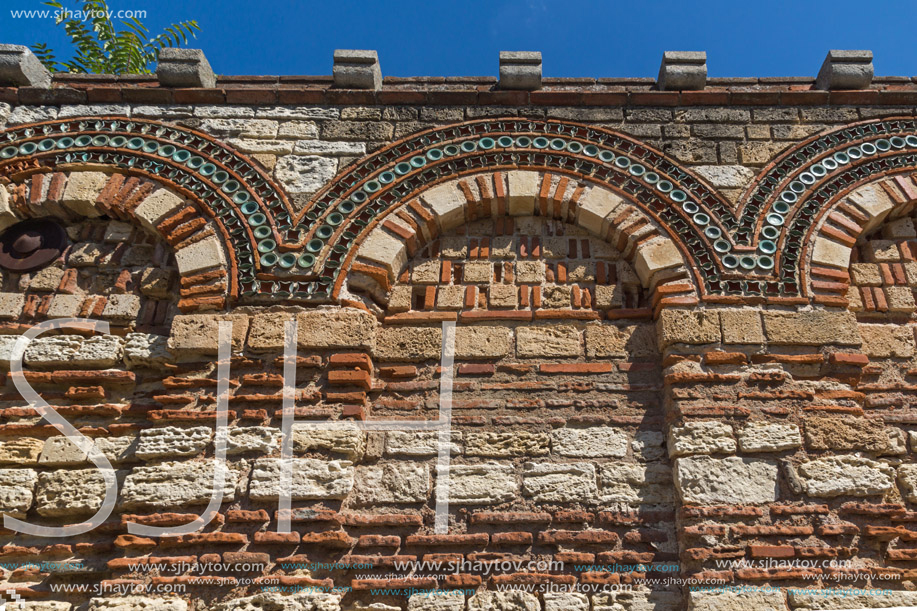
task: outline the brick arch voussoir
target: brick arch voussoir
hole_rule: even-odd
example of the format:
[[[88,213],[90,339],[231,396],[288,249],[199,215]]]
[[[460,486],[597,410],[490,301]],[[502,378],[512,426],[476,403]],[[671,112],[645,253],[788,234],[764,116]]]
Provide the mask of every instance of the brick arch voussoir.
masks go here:
[[[857,242],[871,233],[885,223],[911,214],[917,205],[917,174],[911,169],[906,172],[889,176],[871,177],[852,187],[826,207],[810,233],[805,237],[806,251],[803,260],[802,274],[809,293],[815,302],[829,306],[848,307],[847,293],[850,285],[849,271],[852,251]]]
[[[689,305],[698,303],[699,288],[684,249],[664,228],[637,205],[605,185],[596,184],[555,170],[528,170],[486,171],[447,180],[431,186],[392,210],[360,236],[358,248],[337,289],[339,298],[354,299],[353,293],[369,294],[377,302],[384,303],[391,288],[414,254],[450,230],[479,219],[534,215],[563,221],[578,226],[615,247],[634,267],[644,288],[650,291],[652,302],[657,309],[666,305]]]
[[[179,307],[184,312],[222,310],[236,294],[235,262],[231,249],[226,247],[225,228],[203,213],[204,207],[163,181],[141,173],[131,173],[106,167],[84,167],[43,171],[17,176],[4,188],[0,184],[0,227],[5,228],[21,220],[50,215],[63,220],[105,217],[129,223],[161,238],[173,250],[181,281]]]

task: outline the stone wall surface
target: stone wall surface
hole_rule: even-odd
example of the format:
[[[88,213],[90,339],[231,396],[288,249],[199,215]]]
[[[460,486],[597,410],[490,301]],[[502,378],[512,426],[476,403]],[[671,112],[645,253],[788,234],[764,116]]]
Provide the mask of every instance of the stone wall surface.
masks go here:
[[[806,81],[710,81],[703,92],[659,92],[645,82],[548,82],[541,92],[500,91],[490,82],[391,80],[376,92],[328,88],[325,80],[276,82],[223,78],[211,89],[172,89],[151,83],[58,77],[54,89],[0,88],[0,223],[9,231],[0,241],[0,503],[4,515],[47,527],[80,524],[104,506],[105,488],[98,461],[108,461],[118,484],[116,503],[101,525],[87,532],[46,538],[4,524],[0,537],[0,589],[24,598],[23,609],[202,611],[206,609],[634,611],[917,607],[917,384],[917,178],[917,97],[908,80],[878,79],[869,91],[825,93]],[[65,244],[37,266],[19,263],[37,220],[64,228]],[[68,440],[20,391],[26,382],[96,448]],[[71,320],[25,343],[18,339],[37,322],[87,318],[108,325],[93,331]],[[200,516],[207,522],[196,531],[156,535],[135,529],[186,525]]]

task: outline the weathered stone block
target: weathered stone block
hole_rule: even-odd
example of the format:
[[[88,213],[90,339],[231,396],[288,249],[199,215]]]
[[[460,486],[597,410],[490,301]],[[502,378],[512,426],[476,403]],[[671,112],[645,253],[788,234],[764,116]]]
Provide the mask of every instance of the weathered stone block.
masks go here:
[[[363,505],[403,503],[421,503],[425,501],[430,489],[430,475],[427,465],[408,462],[395,462],[357,468],[356,478],[352,498],[355,503]]]
[[[121,597],[92,598],[89,602],[88,611],[188,611],[188,603],[180,598],[174,597],[127,596]]]
[[[61,517],[91,514],[97,511],[101,506],[105,496],[106,488],[102,472],[95,468],[82,470],[61,470],[39,474],[36,492],[36,511],[44,517]]]
[[[806,443],[809,449],[816,450],[863,450],[873,452],[882,452],[888,447],[888,438],[884,424],[881,420],[846,416],[830,416],[808,417],[804,420]]]
[[[249,324],[247,315],[237,314],[217,315],[193,314],[191,315],[176,315],[173,319],[167,347],[179,356],[214,355],[218,353],[219,343],[219,322],[227,321],[232,323],[232,351],[240,351],[243,347]]]
[[[385,434],[385,455],[404,456],[436,456],[439,451],[439,432],[433,431],[390,431]],[[454,430],[450,435],[450,453],[457,454],[462,452],[461,442],[463,433]]]
[[[359,461],[364,453],[364,433],[356,428],[341,430],[321,430],[302,423],[292,425],[293,451],[298,453],[313,452],[329,452],[342,455],[353,461]]]
[[[458,465],[454,464],[449,466],[449,488],[448,492],[450,503],[469,505],[480,505],[497,504],[510,501],[517,497],[519,492],[519,485],[517,481],[514,467],[510,465],[493,463],[470,465]],[[443,474],[438,472],[437,478],[442,478]]]
[[[171,363],[174,357],[168,349],[168,338],[164,336],[144,333],[127,333],[123,349],[123,359],[129,369],[163,369],[167,363]]]
[[[164,457],[193,456],[202,453],[210,443],[214,432],[208,427],[179,428],[179,427],[170,426],[166,427],[141,430],[136,452],[136,456],[143,460],[151,460]]]
[[[634,268],[644,287],[649,287],[654,275],[663,270],[679,266],[685,263],[682,254],[673,241],[667,238],[657,237],[638,246],[635,256]]]
[[[334,499],[342,499],[353,489],[354,469],[349,461],[330,461],[306,458],[293,458],[291,498],[295,500]],[[261,459],[256,461],[252,470],[249,495],[253,501],[276,501],[280,493],[281,459]]]
[[[469,456],[504,457],[533,456],[547,455],[549,448],[550,437],[545,433],[539,433],[523,431],[513,432],[469,432],[465,434],[465,453]]]
[[[534,214],[536,197],[539,191],[540,176],[537,172],[531,171],[514,170],[506,173],[507,179],[507,213],[513,216],[528,216]]]
[[[771,461],[734,457],[718,459],[707,456],[678,458],[675,462],[675,484],[682,502],[690,504],[761,504],[775,501],[777,496],[777,465]]]
[[[37,472],[31,469],[0,469],[0,512],[22,519],[33,503],[35,487],[38,481]]]
[[[165,87],[196,88],[214,88],[216,84],[216,77],[202,50],[198,49],[176,48],[166,47],[159,52],[156,72],[159,82]]]
[[[869,591],[858,589],[836,592],[812,592],[808,589],[794,589],[787,590],[789,602],[794,611],[808,611],[842,609],[875,609],[890,608],[894,611],[911,608],[917,606],[917,591],[881,589],[873,589]]]
[[[658,355],[656,340],[656,330],[654,325],[648,324],[621,326],[602,323],[586,325],[585,330],[586,357],[593,358],[620,357],[626,356],[637,357],[652,357]]]
[[[429,593],[415,594],[409,597],[408,602],[408,611],[464,611],[465,607],[465,595],[459,591],[441,591],[431,595]],[[380,609],[378,611],[389,611]],[[364,611],[370,611],[369,608]]]
[[[468,611],[540,611],[540,603],[535,595],[521,590],[503,591],[485,591],[479,592],[468,599]]]
[[[428,360],[439,360],[441,356],[442,332],[441,328],[433,327],[402,327],[384,327],[379,330],[376,342],[375,354],[381,361],[405,361],[414,362]]]
[[[796,424],[773,422],[752,422],[745,426],[738,435],[738,442],[740,449],[744,452],[775,452],[798,448],[802,443],[799,428]]]
[[[600,479],[601,484],[600,499],[604,503],[654,504],[674,502],[674,492],[672,470],[668,465],[660,464],[639,465],[627,464],[606,464],[601,466]]]
[[[230,427],[226,429],[226,449],[227,455],[237,455],[251,452],[270,453],[279,448],[281,432],[278,428],[258,426],[250,427]]]
[[[607,427],[580,428],[567,428],[555,429],[551,434],[553,452],[562,456],[577,457],[614,457],[621,458],[627,455],[628,438],[627,434],[619,429]]]
[[[620,197],[607,189],[593,186],[580,201],[576,214],[576,224],[598,237],[605,237],[608,227],[607,221],[614,213],[625,205],[625,201]]]
[[[753,310],[720,310],[720,316],[723,342],[729,344],[760,344],[765,341],[760,311]]]
[[[143,508],[169,510],[181,507],[207,504],[215,487],[216,476],[222,475],[223,483],[221,488],[223,495],[223,503],[235,500],[236,487],[239,476],[237,472],[223,464],[216,466],[214,459],[203,461],[184,461],[166,462],[152,466],[134,467],[125,479],[121,490],[120,505],[125,509]]]
[[[462,359],[498,359],[510,355],[513,345],[513,335],[511,329],[503,326],[457,326],[455,332],[455,357]]]
[[[915,341],[913,329],[907,326],[897,325],[863,324],[859,326],[859,331],[862,338],[862,351],[870,357],[881,358],[909,358],[915,355]]]
[[[905,498],[910,502],[917,502],[917,464],[904,464],[899,467],[897,472],[898,480],[904,492]]]
[[[321,309],[304,312],[297,315],[298,327],[298,343],[300,348],[319,350],[337,348],[349,348],[372,349],[374,344],[377,320],[368,312],[354,308],[344,308],[342,309]]]
[[[532,498],[536,502],[559,503],[594,502],[597,494],[595,466],[589,463],[570,463],[564,464],[542,463],[525,463],[523,471],[523,491],[525,495]]]
[[[761,590],[737,591],[693,591],[689,593],[688,611],[749,611],[753,609],[757,611],[785,611],[786,607],[783,593],[776,591]]]
[[[465,208],[467,201],[455,182],[448,182],[428,190],[421,196],[423,200],[431,210],[442,232],[446,232],[465,223]]]
[[[24,437],[8,439],[0,444],[0,464],[35,465],[37,463],[45,442],[39,439]]]
[[[663,309],[657,321],[657,334],[660,351],[675,343],[696,344],[706,344],[720,341],[720,322],[717,312],[713,311],[679,310]]]
[[[764,311],[763,316],[765,330],[769,343],[787,345],[860,345],[860,337],[855,317],[852,312],[811,311],[796,312]]]
[[[68,178],[61,201],[63,205],[80,215],[90,217],[99,217],[102,213],[96,208],[96,201],[109,176],[101,172],[73,172]]]
[[[518,327],[516,331],[517,347],[517,356],[524,358],[531,358],[548,357],[553,358],[582,356],[583,352],[583,343],[581,331],[575,327],[566,325],[556,325],[552,326],[526,327]]]
[[[155,191],[145,198],[134,210],[134,214],[148,230],[156,231],[156,225],[165,217],[176,211],[184,205],[184,200],[179,196],[164,188],[160,188]]]
[[[805,462],[799,465],[798,471],[810,496],[823,497],[833,497],[842,495],[865,496],[884,494],[894,486],[895,470],[886,463],[856,456],[830,456]]]
[[[731,425],[717,421],[693,421],[681,426],[674,426],[669,430],[668,443],[669,455],[673,457],[696,454],[735,453],[736,445]]]

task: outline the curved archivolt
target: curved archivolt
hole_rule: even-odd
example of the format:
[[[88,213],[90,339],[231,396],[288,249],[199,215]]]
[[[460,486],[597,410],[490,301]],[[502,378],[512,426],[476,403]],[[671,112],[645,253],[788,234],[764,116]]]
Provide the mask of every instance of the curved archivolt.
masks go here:
[[[582,180],[579,176],[556,172],[528,170],[483,171],[438,183],[383,217],[340,262],[346,272],[334,287],[335,296],[348,293],[354,289],[374,295],[386,295],[413,255],[452,229],[480,219],[490,218],[538,216],[574,224],[609,243],[632,264],[643,286],[660,294],[660,301],[676,299],[696,303],[698,293],[695,273],[686,266],[687,255],[658,223],[639,208],[609,188]]]
[[[817,224],[848,192],[876,177],[917,169],[917,122],[912,118],[878,120],[854,124],[810,138],[782,155],[763,171],[735,210],[701,179],[658,152],[630,137],[585,125],[518,118],[474,121],[418,132],[359,161],[324,188],[298,216],[293,214],[285,195],[257,165],[235,151],[199,133],[158,122],[93,117],[22,126],[0,133],[0,176],[13,180],[38,169],[88,163],[116,166],[132,173],[157,177],[199,204],[220,228],[230,254],[234,285],[244,300],[335,301],[356,254],[378,225],[441,183],[477,173],[523,171],[561,175],[583,184],[599,186],[626,199],[663,233],[688,260],[700,299],[713,302],[753,297],[776,302],[809,301],[813,296],[808,280],[807,245]]]

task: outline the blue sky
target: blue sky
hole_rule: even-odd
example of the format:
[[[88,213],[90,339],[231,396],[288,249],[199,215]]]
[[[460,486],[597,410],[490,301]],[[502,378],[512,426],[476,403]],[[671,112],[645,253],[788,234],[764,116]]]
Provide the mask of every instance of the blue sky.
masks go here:
[[[744,0],[698,2],[663,0],[415,0],[411,1],[305,0],[111,0],[112,9],[146,9],[146,22],[154,32],[169,22],[196,18],[203,30],[189,46],[203,48],[215,71],[222,74],[330,74],[334,48],[366,48],[379,50],[383,74],[395,76],[496,76],[499,50],[541,50],[545,76],[594,77],[655,77],[663,50],[707,50],[709,76],[815,76],[829,48],[874,50],[876,75],[917,75],[917,47],[912,36],[917,17],[917,4],[914,0],[836,1],[774,0],[752,3]],[[61,50],[65,39],[49,19],[13,19],[9,10],[43,8],[37,0],[3,0],[0,12],[0,42],[28,44],[44,41]],[[70,0],[62,0],[65,6],[79,7]]]

